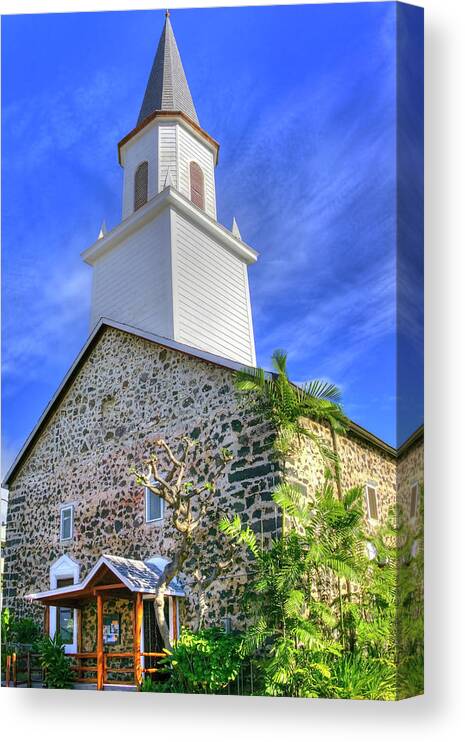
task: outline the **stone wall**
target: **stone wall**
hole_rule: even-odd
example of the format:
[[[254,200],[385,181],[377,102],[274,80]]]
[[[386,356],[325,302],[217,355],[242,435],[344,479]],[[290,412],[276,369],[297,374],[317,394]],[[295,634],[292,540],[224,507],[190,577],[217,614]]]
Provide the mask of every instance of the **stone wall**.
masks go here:
[[[423,435],[419,435],[404,451],[401,450],[398,461],[397,470],[398,507],[403,519],[408,519],[410,511],[410,506],[411,488],[413,484],[418,483],[420,488],[420,498],[421,502],[423,498],[424,476],[424,450]]]
[[[379,523],[385,523],[389,512],[396,504],[396,478],[397,462],[394,456],[373,443],[349,432],[347,436],[337,436],[337,448],[340,464],[341,487],[343,492],[353,487],[364,486],[369,483],[375,486],[377,493]],[[290,480],[302,488],[304,492],[313,492],[325,482],[325,464],[314,442],[306,437],[298,453],[287,467],[287,475]],[[329,428],[315,423],[310,423],[311,429],[325,446],[333,451],[333,444]],[[368,533],[379,524],[368,519],[368,512],[366,512],[366,527]]]
[[[255,417],[248,401],[236,395],[232,371],[107,326],[98,339],[10,484],[7,548],[5,554],[5,600],[18,614],[32,609],[22,599],[28,593],[49,589],[49,567],[64,553],[78,561],[82,580],[103,553],[145,559],[155,555],[170,556],[174,534],[167,520],[146,524],[143,489],[135,484],[128,470],[146,453],[152,439],[159,435],[172,442],[185,433],[200,440],[192,478],[208,474],[208,444],[215,450],[227,446],[235,457],[219,481],[219,503],[230,514],[238,513],[258,532],[275,533],[280,519],[270,496],[281,475],[272,451],[273,431],[268,423]],[[396,499],[396,459],[389,452],[353,434],[338,439],[343,488],[372,482],[377,485],[380,516],[383,520]],[[232,616],[234,628],[241,628],[245,619],[239,607],[247,570],[240,565],[215,583],[208,595],[208,622],[214,624],[225,616]],[[310,491],[323,481],[324,465],[314,446],[306,444],[290,469],[291,477]],[[60,506],[74,503],[74,536],[69,542],[60,542],[59,527]],[[191,624],[197,599],[189,588],[189,576],[184,574],[187,595],[180,612],[182,623]],[[222,550],[211,531],[205,533],[204,558],[214,563]],[[315,431],[330,441],[329,431],[315,424]]]
[[[28,593],[49,589],[49,568],[64,553],[79,562],[82,580],[103,553],[143,559],[156,555],[169,556],[174,533],[167,520],[146,524],[145,519],[144,492],[129,473],[130,467],[144,456],[154,436],[161,436],[172,442],[184,433],[199,439],[199,456],[192,476],[208,474],[208,446],[230,448],[235,458],[219,480],[220,502],[230,514],[239,513],[253,522],[256,528],[271,532],[275,525],[275,508],[270,496],[279,475],[271,451],[273,436],[269,424],[253,417],[247,405],[239,403],[235,391],[232,371],[163,347],[113,328],[106,328],[94,347],[10,485],[7,547],[5,553],[5,600],[18,614],[26,610],[22,597]],[[239,587],[225,588],[229,580],[222,579],[212,590],[210,619],[216,622],[225,611],[223,598],[231,589],[233,598]],[[59,532],[60,506],[74,504],[74,535],[71,541],[61,542]],[[215,541],[205,539],[205,558],[215,561]]]

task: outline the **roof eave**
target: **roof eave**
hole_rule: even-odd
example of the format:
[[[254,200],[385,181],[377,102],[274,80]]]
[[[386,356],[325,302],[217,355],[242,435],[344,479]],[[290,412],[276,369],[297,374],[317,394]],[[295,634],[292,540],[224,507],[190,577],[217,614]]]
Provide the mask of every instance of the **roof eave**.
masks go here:
[[[121,155],[122,149],[130,140],[138,134],[149,124],[158,118],[165,118],[180,119],[193,129],[199,135],[204,139],[213,151],[215,159],[215,165],[218,164],[220,144],[212,137],[198,124],[184,112],[177,110],[170,111],[162,110],[155,110],[141,121],[136,127],[129,132],[126,136],[122,138],[118,144],[118,162],[122,166],[122,159]]]
[[[91,265],[102,255],[128,236],[132,232],[150,220],[154,218],[167,207],[172,207],[194,222],[197,227],[209,233],[225,247],[248,264],[255,263],[259,253],[198,207],[172,186],[168,186],[149,200],[145,205],[133,213],[104,236],[98,239],[80,255],[84,261]]]

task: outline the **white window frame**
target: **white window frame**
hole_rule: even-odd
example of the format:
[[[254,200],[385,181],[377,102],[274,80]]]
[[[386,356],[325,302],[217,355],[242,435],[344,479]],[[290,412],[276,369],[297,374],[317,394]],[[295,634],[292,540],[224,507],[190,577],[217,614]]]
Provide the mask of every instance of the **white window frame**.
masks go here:
[[[68,542],[72,540],[74,535],[74,504],[65,504],[60,509],[60,541],[64,542]],[[63,536],[63,513],[67,510],[71,510],[71,516],[70,535],[66,537]]]
[[[368,481],[365,485],[365,496],[368,518],[369,522],[374,524],[379,522],[379,508],[378,487],[376,483]],[[371,513],[368,491],[368,488],[374,489],[376,502],[377,517],[373,517]]]
[[[159,495],[155,495],[148,487],[145,487],[144,497],[145,501],[145,521],[147,524],[151,523],[160,522],[164,520],[164,508],[165,504],[163,499]],[[148,514],[149,516],[149,495],[152,494],[159,497],[160,501],[160,510],[161,514],[160,517],[156,518],[149,519]]]
[[[409,518],[410,522],[415,522],[417,518],[418,513],[419,495],[419,483],[417,479],[411,483],[410,488],[410,498],[408,507],[409,509]],[[414,514],[411,516],[411,505],[412,491],[414,487],[416,489],[415,510]]]
[[[73,578],[74,584],[79,583],[80,565],[65,554],[50,566],[50,589],[56,589],[58,580]],[[77,633],[78,629],[78,611],[74,608],[73,615],[73,644],[64,645],[66,654],[77,653],[77,649],[78,637]],[[57,628],[58,610],[56,606],[50,606],[49,634],[52,639],[55,635]]]

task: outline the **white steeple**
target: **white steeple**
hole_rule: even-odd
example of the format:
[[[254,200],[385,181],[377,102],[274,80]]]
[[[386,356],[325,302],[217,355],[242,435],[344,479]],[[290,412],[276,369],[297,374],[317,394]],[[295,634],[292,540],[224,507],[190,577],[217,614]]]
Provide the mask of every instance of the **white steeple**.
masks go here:
[[[118,145],[119,160],[124,170],[122,222],[110,232],[102,235],[82,256],[93,268],[91,330],[103,316],[248,365],[256,364],[247,271],[247,266],[257,261],[257,253],[243,242],[235,218],[231,232],[217,222],[215,176],[219,145],[200,125],[184,71],[168,13],[148,81],[137,125]]]

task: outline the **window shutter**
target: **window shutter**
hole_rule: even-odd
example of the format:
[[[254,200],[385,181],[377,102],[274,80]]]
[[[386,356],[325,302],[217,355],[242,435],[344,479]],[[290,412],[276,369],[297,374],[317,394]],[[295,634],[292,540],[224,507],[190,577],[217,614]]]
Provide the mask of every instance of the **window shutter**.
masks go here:
[[[190,182],[191,200],[195,205],[204,210],[205,208],[204,185],[204,177],[201,167],[195,162],[190,162]]]
[[[416,482],[411,488],[410,511],[410,518],[414,518],[416,516],[418,496],[418,485]]]
[[[378,511],[377,504],[376,489],[372,486],[367,485],[367,491],[368,511],[369,517],[374,520],[378,520]]]
[[[148,196],[148,162],[144,160],[138,167],[135,174],[134,191],[134,211],[140,208],[147,202]]]

